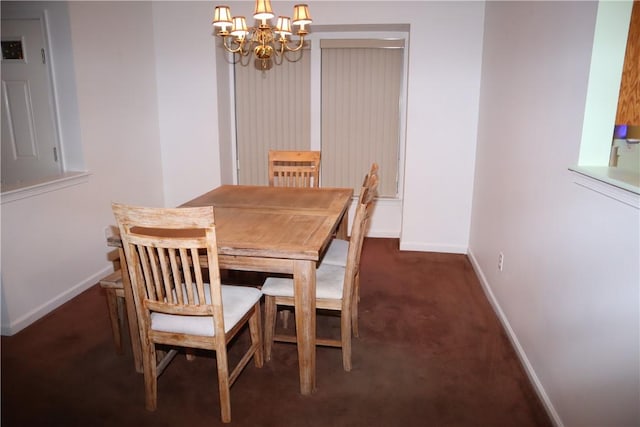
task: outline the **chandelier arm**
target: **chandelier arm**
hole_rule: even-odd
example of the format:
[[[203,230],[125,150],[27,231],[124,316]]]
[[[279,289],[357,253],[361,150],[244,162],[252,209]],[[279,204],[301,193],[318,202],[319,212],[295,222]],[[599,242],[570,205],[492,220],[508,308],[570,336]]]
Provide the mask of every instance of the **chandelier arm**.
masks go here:
[[[248,56],[251,54],[252,50],[253,43],[250,40],[247,44],[245,41],[244,47],[245,45],[247,48],[240,51],[239,54],[242,56]]]
[[[278,43],[278,48],[273,50],[276,54],[276,57],[281,57],[285,51],[286,39],[278,39],[274,41],[277,41]],[[275,48],[275,43],[274,46]]]
[[[246,40],[239,42],[232,36],[223,36],[223,45],[226,50],[231,53],[238,53],[242,55],[247,55],[248,51],[242,50],[246,43]],[[232,43],[238,44],[236,48],[232,47]]]
[[[283,50],[281,49],[279,50],[275,50],[276,55],[274,55],[272,59],[273,61],[276,65],[280,65],[283,63],[284,57]]]
[[[281,55],[285,51],[295,52],[300,50],[303,47],[304,43],[304,36],[300,36],[300,39],[297,46],[293,47],[289,46],[288,40],[279,40],[280,44],[281,44],[280,53]]]

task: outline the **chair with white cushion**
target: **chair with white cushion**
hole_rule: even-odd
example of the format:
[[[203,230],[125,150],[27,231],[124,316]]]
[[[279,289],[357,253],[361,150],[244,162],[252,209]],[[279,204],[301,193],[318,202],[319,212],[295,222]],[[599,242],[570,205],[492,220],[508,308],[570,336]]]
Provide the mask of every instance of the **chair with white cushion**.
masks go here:
[[[288,187],[319,187],[319,181],[321,154],[321,151],[293,151],[269,150],[268,155],[268,178],[269,186]],[[283,324],[287,328],[289,316],[289,310],[283,310],[281,313]]]
[[[330,265],[334,265],[346,267],[349,247],[349,240],[334,238],[330,243],[321,261],[321,264]],[[357,309],[360,298],[360,287],[359,276],[354,284],[354,290],[355,300],[353,308],[353,324],[352,322],[353,335],[357,337],[359,336],[359,331],[357,319]],[[365,177],[362,186],[359,197],[359,203],[361,203],[363,197],[370,184],[370,179],[375,176],[377,180],[379,166],[377,163],[373,163],[369,172]]]
[[[156,344],[163,344],[172,347],[212,350],[216,352],[216,358],[222,422],[231,422],[230,388],[252,357],[256,366],[261,367],[263,363],[260,311],[261,292],[257,288],[238,286],[222,286],[220,280],[213,206],[175,209],[136,207],[113,203],[113,209],[119,228],[134,297],[142,345],[143,367],[145,386],[145,408],[153,412],[157,405],[157,378],[176,354],[176,350],[172,348],[160,362],[156,364]],[[251,342],[248,349],[230,374],[227,353],[227,343],[248,323]]]
[[[357,207],[350,239],[346,267],[326,264],[321,264],[316,271],[316,307],[320,309],[340,311],[341,321],[341,336],[340,340],[319,338],[316,340],[317,344],[342,348],[343,362],[344,371],[351,371],[351,344],[353,307],[357,302],[354,293],[354,284],[358,281],[360,258],[364,236],[377,186],[377,176],[372,176],[368,187],[366,187]],[[266,359],[270,360],[272,345],[273,341],[295,342],[295,336],[275,334],[276,311],[278,305],[294,307],[294,288],[293,279],[284,277],[268,277],[261,290],[265,296],[265,351]]]

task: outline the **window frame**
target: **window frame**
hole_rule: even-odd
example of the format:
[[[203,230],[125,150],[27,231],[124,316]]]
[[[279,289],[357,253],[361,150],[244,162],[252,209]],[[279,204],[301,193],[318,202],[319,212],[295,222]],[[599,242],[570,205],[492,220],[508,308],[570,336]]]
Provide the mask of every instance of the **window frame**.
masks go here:
[[[401,201],[404,193],[404,180],[406,141],[408,89],[409,47],[409,24],[394,24],[392,25],[370,25],[354,26],[352,31],[348,31],[346,26],[334,26],[330,25],[314,26],[309,35],[304,38],[310,47],[309,52],[311,56],[311,73],[310,80],[311,84],[310,107],[311,114],[310,125],[310,150],[321,150],[321,60],[320,39],[358,39],[404,39],[403,58],[403,66],[400,96],[400,107],[398,153],[398,175],[396,179],[396,193],[394,197],[383,197],[389,201]],[[234,164],[232,180],[233,184],[239,184],[239,169],[238,146],[236,124],[235,78],[233,68],[233,61],[228,58],[233,55],[225,52],[229,78],[229,99],[228,106],[230,114],[229,120],[230,128],[229,136],[232,147],[232,160]],[[272,69],[266,72],[278,72],[277,64]],[[322,173],[320,180],[322,186]]]
[[[311,46],[311,123],[310,127],[311,135],[311,150],[321,150],[321,125],[322,121],[321,112],[322,107],[321,100],[321,55],[320,40],[325,39],[399,39],[404,41],[403,56],[403,67],[399,104],[399,126],[397,162],[398,174],[396,178],[396,193],[394,197],[382,197],[389,200],[401,200],[404,193],[404,178],[406,143],[406,129],[408,92],[409,30],[408,26],[393,26],[388,29],[384,25],[380,28],[360,29],[357,25],[354,31],[344,31],[344,26],[328,26],[314,27],[313,32],[307,37]],[[322,186],[322,174],[320,180]]]

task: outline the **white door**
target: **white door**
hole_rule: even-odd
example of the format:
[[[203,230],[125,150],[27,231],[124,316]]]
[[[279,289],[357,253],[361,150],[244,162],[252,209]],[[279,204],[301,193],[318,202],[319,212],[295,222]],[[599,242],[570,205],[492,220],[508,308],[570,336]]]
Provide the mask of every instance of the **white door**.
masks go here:
[[[42,179],[59,175],[61,171],[61,164],[58,160],[58,141],[55,120],[53,96],[43,33],[44,26],[41,19],[2,19],[1,25],[2,51],[2,61],[1,72],[2,76],[1,95],[2,105],[1,174],[3,186]]]

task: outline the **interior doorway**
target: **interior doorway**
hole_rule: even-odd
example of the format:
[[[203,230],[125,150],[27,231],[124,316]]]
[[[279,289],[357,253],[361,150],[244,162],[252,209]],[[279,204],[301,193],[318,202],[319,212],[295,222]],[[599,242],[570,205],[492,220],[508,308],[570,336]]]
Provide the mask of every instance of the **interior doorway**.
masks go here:
[[[59,175],[62,170],[59,147],[54,96],[50,68],[48,62],[49,54],[46,41],[46,23],[41,17],[32,19],[2,19],[2,73],[1,96],[2,103],[1,178],[3,186],[35,181]]]

